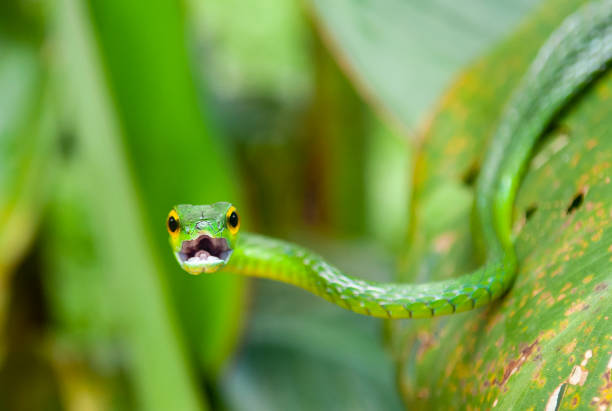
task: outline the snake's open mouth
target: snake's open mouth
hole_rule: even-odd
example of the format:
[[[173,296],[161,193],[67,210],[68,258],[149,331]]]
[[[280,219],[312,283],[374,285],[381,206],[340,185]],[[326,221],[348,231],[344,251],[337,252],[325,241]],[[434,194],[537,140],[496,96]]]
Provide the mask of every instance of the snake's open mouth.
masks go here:
[[[182,265],[192,274],[197,274],[203,272],[214,272],[228,261],[232,251],[225,238],[213,238],[206,234],[202,234],[193,240],[183,241],[181,249],[177,254],[177,258]]]

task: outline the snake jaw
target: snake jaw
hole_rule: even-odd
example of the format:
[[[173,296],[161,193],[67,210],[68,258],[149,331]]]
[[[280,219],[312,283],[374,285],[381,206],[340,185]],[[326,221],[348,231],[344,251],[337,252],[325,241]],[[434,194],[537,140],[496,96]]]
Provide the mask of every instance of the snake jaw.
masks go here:
[[[225,238],[216,238],[206,234],[201,234],[193,240],[186,240],[182,242],[181,249],[174,253],[181,267],[191,274],[197,275],[203,272],[210,273],[217,271],[227,263],[233,251]]]

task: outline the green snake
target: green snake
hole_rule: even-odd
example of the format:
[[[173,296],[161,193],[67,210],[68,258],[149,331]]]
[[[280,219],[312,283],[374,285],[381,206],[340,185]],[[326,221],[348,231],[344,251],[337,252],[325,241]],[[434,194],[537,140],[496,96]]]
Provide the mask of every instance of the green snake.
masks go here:
[[[360,314],[392,319],[432,317],[467,311],[484,305],[502,296],[511,286],[516,276],[517,262],[511,230],[514,199],[534,146],[559,111],[590,82],[605,69],[612,58],[612,0],[587,4],[566,19],[544,44],[503,111],[481,169],[476,186],[474,222],[478,242],[484,246],[485,256],[484,264],[476,271],[449,280],[419,284],[371,282],[346,275],[315,253],[295,244],[250,233],[239,233],[240,217],[235,207],[226,201],[208,205],[178,205],[170,211],[166,223],[172,249],[180,266],[191,274],[209,273],[222,271],[277,280],[303,288],[340,306]]]

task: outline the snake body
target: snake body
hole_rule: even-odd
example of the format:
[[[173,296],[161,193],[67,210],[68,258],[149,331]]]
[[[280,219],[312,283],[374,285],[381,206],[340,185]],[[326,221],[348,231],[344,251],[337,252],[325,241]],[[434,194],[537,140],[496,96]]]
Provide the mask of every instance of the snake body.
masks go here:
[[[511,287],[517,272],[517,263],[511,231],[513,203],[521,180],[535,144],[559,111],[606,67],[612,58],[612,1],[607,0],[585,5],[565,20],[546,42],[508,102],[494,134],[476,185],[475,216],[475,230],[485,249],[485,264],[474,272],[448,280],[421,284],[383,283],[362,280],[345,274],[316,254],[295,244],[254,234],[239,233],[240,220],[236,210],[230,203],[217,203],[210,205],[178,205],[170,213],[167,222],[171,246],[181,267],[192,274],[221,271],[272,279],[298,286],[356,313],[385,318],[421,318],[452,314],[482,306],[501,296]]]

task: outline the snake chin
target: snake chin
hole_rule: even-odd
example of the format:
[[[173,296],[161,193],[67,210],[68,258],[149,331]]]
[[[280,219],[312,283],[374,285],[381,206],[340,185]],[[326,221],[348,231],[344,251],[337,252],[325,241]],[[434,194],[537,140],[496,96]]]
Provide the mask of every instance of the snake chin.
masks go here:
[[[198,274],[204,272],[208,273],[216,271],[227,263],[231,255],[232,250],[225,238],[215,238],[206,234],[202,234],[192,240],[183,241],[180,251],[176,253],[176,258],[186,271],[192,274]]]

